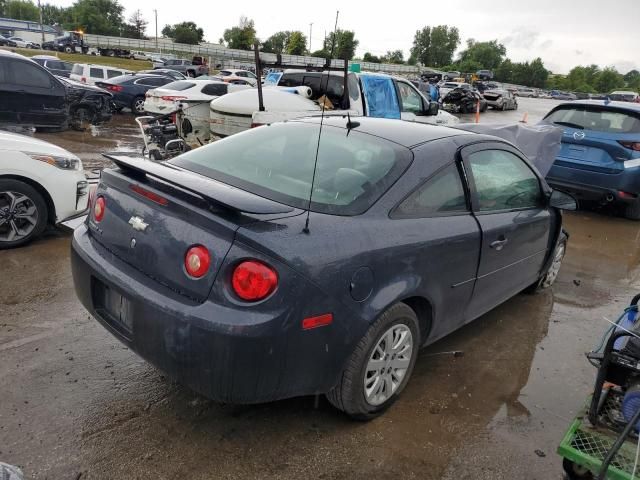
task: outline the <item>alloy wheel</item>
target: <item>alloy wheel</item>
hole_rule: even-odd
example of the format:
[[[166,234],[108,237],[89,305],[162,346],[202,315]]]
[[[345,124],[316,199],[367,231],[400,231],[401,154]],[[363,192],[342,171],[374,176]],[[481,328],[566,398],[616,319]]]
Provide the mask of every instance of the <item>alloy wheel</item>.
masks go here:
[[[411,330],[405,324],[396,324],[391,327],[380,337],[371,354],[364,373],[364,392],[367,403],[373,406],[379,406],[391,398],[401,384],[410,365],[413,352],[413,340]]]
[[[32,233],[38,222],[38,211],[36,205],[32,199],[23,193],[8,191],[0,191],[0,242],[12,242],[24,238]]]
[[[135,113],[142,113],[144,112],[144,108],[145,100],[143,99],[136,99],[134,103],[134,107]]]

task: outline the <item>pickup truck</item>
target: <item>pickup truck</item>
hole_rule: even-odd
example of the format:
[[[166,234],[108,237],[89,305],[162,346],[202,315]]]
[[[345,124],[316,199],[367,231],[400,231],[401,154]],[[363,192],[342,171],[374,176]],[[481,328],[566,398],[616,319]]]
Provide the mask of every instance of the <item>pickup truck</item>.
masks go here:
[[[322,108],[319,103],[324,102],[326,115],[345,115],[379,117],[450,126],[458,123],[457,117],[439,110],[437,102],[431,102],[408,80],[383,74],[361,73],[349,73],[347,80],[348,95],[344,98],[344,74],[340,72],[309,72],[297,70],[288,70],[283,73],[278,72],[270,73],[265,80],[263,92],[265,111],[258,111],[258,92],[254,89],[228,94],[212,101],[210,105],[210,129],[212,135],[220,137],[231,135],[256,126],[305,116],[320,115]]]
[[[208,65],[200,60],[195,62],[181,59],[167,59],[162,66],[157,66],[154,61],[154,68],[163,68],[178,71],[189,77],[197,77],[203,75],[208,75],[209,71]]]

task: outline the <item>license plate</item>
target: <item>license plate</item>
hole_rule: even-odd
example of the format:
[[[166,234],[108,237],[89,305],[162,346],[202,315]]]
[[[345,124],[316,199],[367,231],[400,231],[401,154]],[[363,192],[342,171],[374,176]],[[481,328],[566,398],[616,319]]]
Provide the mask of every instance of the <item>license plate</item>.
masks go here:
[[[132,335],[133,328],[131,308],[131,304],[127,298],[115,290],[94,278],[93,291],[93,297],[95,310],[104,320],[111,324],[114,328],[127,336]]]

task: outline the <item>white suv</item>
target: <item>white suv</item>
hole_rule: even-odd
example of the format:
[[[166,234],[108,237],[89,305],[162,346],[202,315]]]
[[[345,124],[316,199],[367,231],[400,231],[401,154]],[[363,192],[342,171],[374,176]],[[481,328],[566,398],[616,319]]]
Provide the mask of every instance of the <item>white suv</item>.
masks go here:
[[[150,54],[146,52],[142,51],[130,51],[129,59],[142,60],[152,60],[152,58]]]
[[[0,249],[15,247],[28,243],[42,233],[48,225],[55,225],[86,213],[88,202],[88,184],[79,158],[71,153],[55,145],[23,135],[0,131]]]
[[[133,74],[133,71],[108,66],[89,64],[75,64],[73,67],[70,75],[70,79],[73,80],[91,85],[106,80],[119,76],[127,74]]]

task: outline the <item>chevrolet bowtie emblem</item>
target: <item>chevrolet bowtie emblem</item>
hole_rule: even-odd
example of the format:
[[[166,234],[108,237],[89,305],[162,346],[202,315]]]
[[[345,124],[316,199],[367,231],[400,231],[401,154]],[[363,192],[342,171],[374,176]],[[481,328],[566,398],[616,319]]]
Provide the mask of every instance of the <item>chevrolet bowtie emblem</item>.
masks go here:
[[[132,226],[133,229],[139,231],[144,232],[148,226],[148,224],[144,222],[144,219],[140,217],[136,216],[132,216],[129,221],[128,223]]]

